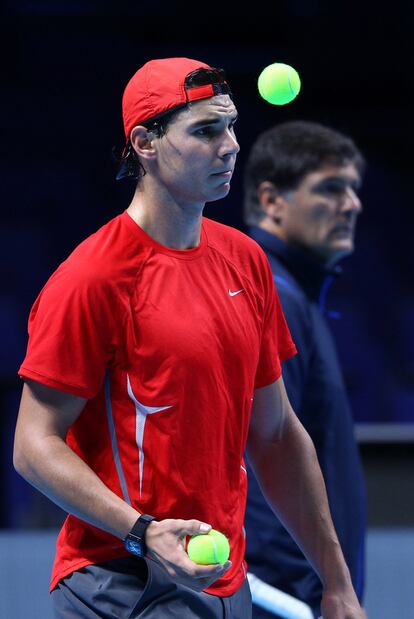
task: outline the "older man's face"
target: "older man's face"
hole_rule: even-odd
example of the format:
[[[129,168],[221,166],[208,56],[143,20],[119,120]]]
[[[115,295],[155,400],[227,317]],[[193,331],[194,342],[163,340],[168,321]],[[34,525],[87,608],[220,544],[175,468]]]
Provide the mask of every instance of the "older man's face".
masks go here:
[[[357,192],[361,181],[359,173],[353,163],[340,166],[329,164],[324,166],[317,171],[307,174],[296,189],[285,194],[286,207],[283,212],[282,226],[284,239],[288,242],[311,252],[323,261],[329,263],[334,263],[342,257],[352,252],[354,248],[354,237],[357,218],[361,211],[361,203],[358,197]]]

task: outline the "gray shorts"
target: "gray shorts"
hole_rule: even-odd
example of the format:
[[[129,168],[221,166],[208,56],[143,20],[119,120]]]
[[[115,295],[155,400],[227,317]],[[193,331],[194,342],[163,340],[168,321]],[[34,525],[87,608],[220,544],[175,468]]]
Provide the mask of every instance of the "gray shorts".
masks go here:
[[[131,556],[85,567],[62,579],[51,594],[55,619],[162,619],[166,618],[189,619],[251,619],[252,607],[250,590],[247,580],[235,594],[227,597],[221,597],[201,592],[196,592],[188,588],[174,583],[163,568],[153,561],[136,558]]]

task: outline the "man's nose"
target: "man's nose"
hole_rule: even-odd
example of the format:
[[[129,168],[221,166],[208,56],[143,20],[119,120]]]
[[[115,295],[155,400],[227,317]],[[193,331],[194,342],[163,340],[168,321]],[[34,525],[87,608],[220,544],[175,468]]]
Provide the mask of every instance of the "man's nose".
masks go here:
[[[341,205],[341,210],[347,212],[352,212],[358,214],[362,211],[362,206],[361,201],[354,189],[349,186],[346,190],[344,198]]]
[[[240,147],[234,132],[228,129],[225,134],[220,150],[220,156],[225,157],[229,155],[236,155],[240,151]]]

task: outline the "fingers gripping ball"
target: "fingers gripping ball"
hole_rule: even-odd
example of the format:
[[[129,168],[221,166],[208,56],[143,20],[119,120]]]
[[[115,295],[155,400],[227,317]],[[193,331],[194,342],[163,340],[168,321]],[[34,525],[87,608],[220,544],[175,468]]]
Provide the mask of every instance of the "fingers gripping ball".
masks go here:
[[[301,82],[297,71],[289,65],[281,63],[274,63],[263,69],[258,79],[258,87],[261,97],[271,104],[282,105],[289,103],[296,97],[300,90]]]
[[[191,537],[187,547],[187,552],[191,560],[198,564],[204,565],[215,564],[223,564],[228,560],[230,552],[229,542],[224,534],[216,530],[212,529],[208,534],[196,535]]]

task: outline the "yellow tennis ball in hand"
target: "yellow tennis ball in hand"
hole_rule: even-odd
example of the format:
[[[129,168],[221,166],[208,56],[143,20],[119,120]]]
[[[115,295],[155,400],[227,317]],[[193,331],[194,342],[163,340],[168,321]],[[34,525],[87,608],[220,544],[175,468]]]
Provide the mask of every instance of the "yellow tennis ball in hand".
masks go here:
[[[276,63],[266,66],[258,77],[258,90],[263,99],[272,104],[279,105],[283,105],[292,101],[300,91],[301,83],[299,76],[296,70],[289,65],[282,63]]]
[[[209,533],[192,536],[187,547],[187,552],[191,560],[198,564],[204,565],[215,564],[223,564],[229,559],[230,549],[229,543],[225,535],[216,530],[212,529]]]

